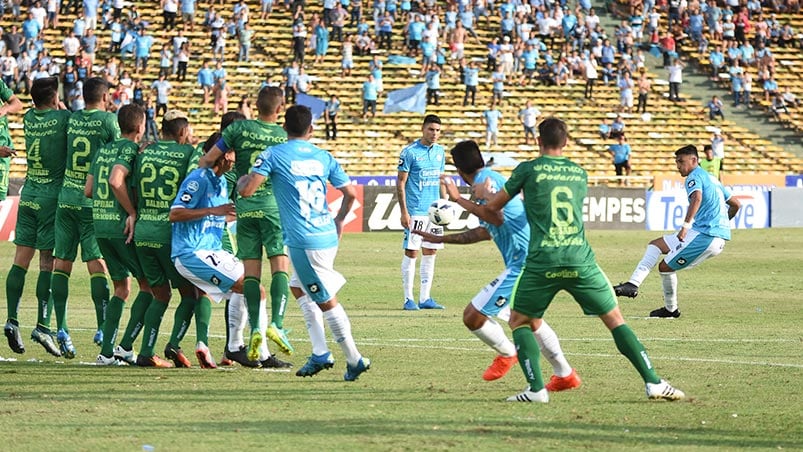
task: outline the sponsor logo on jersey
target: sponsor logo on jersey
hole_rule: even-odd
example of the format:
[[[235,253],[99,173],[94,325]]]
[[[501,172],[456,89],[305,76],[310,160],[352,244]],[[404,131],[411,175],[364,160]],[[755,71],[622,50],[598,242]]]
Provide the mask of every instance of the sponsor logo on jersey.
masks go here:
[[[691,188],[695,186],[696,185],[696,181],[694,180],[689,180],[687,184],[688,187]]]
[[[191,201],[192,199],[192,195],[189,193],[185,192],[181,195],[180,199],[182,202],[187,203]]]

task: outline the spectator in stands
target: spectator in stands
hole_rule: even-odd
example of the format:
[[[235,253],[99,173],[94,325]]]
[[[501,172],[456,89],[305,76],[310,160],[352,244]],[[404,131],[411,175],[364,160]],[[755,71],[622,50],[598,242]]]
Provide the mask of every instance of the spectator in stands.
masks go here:
[[[318,64],[322,63],[329,47],[329,32],[324,23],[318,22],[313,31],[315,42],[315,56],[313,64]]]
[[[411,22],[407,25],[408,51],[408,56],[417,57],[423,36],[423,32],[425,28],[425,24],[420,19],[419,15],[415,14],[412,18]]]
[[[778,93],[773,97],[770,109],[771,114],[775,120],[781,120],[781,113],[789,114],[789,110],[784,99],[782,94]]]
[[[134,82],[131,99],[133,103],[138,105],[144,107],[145,95],[145,90],[142,84],[141,79],[137,78]]]
[[[228,98],[231,93],[231,89],[226,80],[225,76],[216,80],[213,90],[214,104],[213,110],[216,115],[220,114],[224,114],[228,112]]]
[[[525,144],[530,144],[530,138],[532,138],[532,143],[536,145],[535,127],[541,114],[540,110],[533,106],[531,100],[527,100],[525,107],[519,112],[518,117],[523,127]]]
[[[46,7],[46,14],[45,25],[47,28],[56,29],[58,28],[59,4],[59,0],[47,0]]]
[[[611,128],[606,119],[603,119],[602,123],[599,125],[598,130],[599,137],[605,140],[610,139],[611,137]]]
[[[749,41],[745,41],[745,43],[740,46],[741,58],[741,62],[746,66],[756,66],[755,49]]]
[[[633,92],[634,84],[629,71],[624,71],[618,83],[620,94],[620,110],[629,113],[632,111],[633,105]]]
[[[663,36],[660,41],[660,46],[662,50],[663,58],[663,67],[669,67],[673,55],[677,56],[676,51],[676,43],[674,38],[671,33],[666,32]]]
[[[10,49],[6,49],[4,57],[0,57],[0,74],[7,87],[11,88],[16,86],[19,75],[17,60],[14,58]]]
[[[714,157],[712,148],[710,144],[706,144],[703,149],[705,157],[699,160],[699,166],[712,175],[718,179],[719,179],[720,165],[720,159]]]
[[[714,157],[719,159],[720,163],[719,167],[720,173],[724,168],[725,150],[724,148],[725,140],[720,129],[715,129],[712,136],[711,141],[711,146]]]
[[[647,103],[648,98],[651,87],[651,83],[646,73],[642,73],[642,74],[638,82],[638,102],[636,110],[637,114],[639,112],[643,114],[646,113]]]
[[[249,22],[245,22],[241,28],[238,33],[239,50],[238,55],[238,61],[243,62],[248,62],[250,57],[250,50],[252,43],[252,39],[254,34],[254,30],[251,27]]]
[[[527,44],[519,59],[523,67],[521,79],[520,77],[519,84],[523,86],[530,83],[536,76],[537,72],[537,62],[539,54],[534,45],[531,43]]]
[[[39,34],[41,30],[41,28],[31,12],[28,12],[26,20],[22,24],[22,32],[24,40],[23,46],[29,42],[34,42]]]
[[[74,33],[69,33],[64,39],[62,43],[62,48],[64,52],[65,57],[65,61],[69,61],[75,63],[76,58],[80,50],[80,42]]]
[[[706,105],[703,111],[708,110],[709,120],[713,121],[716,117],[720,117],[723,121],[725,119],[723,111],[722,112],[723,105],[722,101],[715,94],[711,99]]]
[[[82,87],[83,89],[83,82],[79,81],[76,84],[69,93],[67,99],[67,104],[70,110],[74,112],[85,109],[85,100],[84,102]]]
[[[477,63],[472,60],[464,70],[463,81],[465,88],[463,106],[467,106],[470,98],[471,105],[474,107],[477,90],[479,74],[479,68]]]
[[[389,11],[385,11],[383,16],[380,18],[378,28],[379,37],[378,47],[381,49],[385,49],[389,51],[392,49],[392,35],[394,20]]]
[[[295,103],[295,90],[296,82],[299,72],[299,63],[294,60],[291,65],[283,69],[282,73],[284,86],[285,98],[285,104],[291,105]]]
[[[194,32],[194,17],[196,9],[196,0],[180,0],[181,14],[184,28],[189,28],[190,32]]]
[[[680,87],[682,83],[682,71],[685,66],[685,64],[679,60],[681,59],[675,58],[672,64],[667,68],[668,72],[669,88],[669,100],[677,102],[681,100],[679,96]]]
[[[383,75],[382,71],[383,67],[382,61],[380,59],[379,55],[374,55],[372,59],[369,63],[369,70],[373,76],[374,82],[376,86],[377,92],[381,94],[384,90],[383,81]]]
[[[150,55],[150,51],[154,41],[152,36],[146,34],[145,28],[141,28],[135,41],[135,73],[143,72],[147,72],[147,63]]]
[[[213,88],[214,84],[214,75],[212,70],[209,66],[210,62],[209,60],[205,60],[202,65],[202,67],[197,74],[197,81],[201,88],[203,92],[203,105],[209,103],[210,99],[211,92]]]
[[[12,51],[12,55],[16,58],[18,58],[22,52],[24,39],[22,35],[18,30],[17,24],[12,24],[9,31],[5,31],[2,35],[2,40],[5,44],[6,48]]]
[[[244,119],[253,119],[253,114],[252,107],[250,98],[244,94],[238,102],[237,108],[237,112],[243,115]],[[270,86],[269,84],[264,86]]]
[[[484,111],[481,117],[481,123],[485,126],[486,144],[486,148],[490,149],[492,142],[494,147],[496,147],[498,143],[499,126],[503,119],[501,111],[497,107],[496,102],[492,101],[488,109]]]
[[[616,176],[630,176],[631,172],[630,158],[631,156],[631,149],[624,134],[622,133],[617,136],[617,142],[609,146],[608,151],[610,153],[615,169]],[[619,185],[621,185],[627,180],[623,179],[619,179]]]
[[[790,24],[786,23],[783,27],[777,39],[778,46],[782,48],[791,47],[800,47],[796,39],[796,35],[795,31]]]
[[[772,97],[778,94],[778,85],[774,77],[770,74],[770,78],[764,82],[763,86],[765,102],[769,102]]]
[[[152,83],[151,90],[155,92],[156,96],[156,110],[155,115],[158,116],[160,111],[164,114],[167,110],[168,101],[168,97],[172,89],[172,85],[167,81],[163,75],[160,75],[158,79]]]
[[[307,30],[303,20],[303,16],[297,16],[292,26],[293,46],[293,59],[302,65],[304,61],[305,51],[305,45],[307,34]]]
[[[794,108],[797,108],[801,106],[801,102],[797,99],[796,95],[792,91],[790,86],[785,86],[784,92],[782,96],[787,106],[790,106]]]
[[[367,33],[363,32],[358,34],[355,42],[355,46],[357,50],[357,55],[361,56],[365,56],[370,54],[375,48],[375,43]]]
[[[363,84],[363,104],[362,119],[367,119],[369,112],[372,119],[375,116],[376,112],[376,107],[378,95],[378,92],[375,80],[373,74],[369,74],[367,79]]]
[[[296,94],[308,94],[312,84],[310,76],[306,72],[303,66],[298,67],[298,74],[295,81],[294,89]],[[295,103],[296,96],[294,96],[294,101]]]
[[[722,46],[717,44],[714,50],[709,51],[709,61],[711,69],[711,80],[715,81],[719,81],[719,75],[720,71],[724,68],[725,62],[725,57],[722,51]]]
[[[161,0],[162,13],[163,17],[163,31],[172,30],[175,26],[175,21],[177,16],[178,10],[178,0]]]
[[[187,68],[191,56],[189,46],[189,42],[184,42],[181,46],[176,60],[178,64],[176,73],[176,77],[178,81],[186,81]]]
[[[325,102],[324,107],[325,134],[326,140],[337,140],[337,116],[340,110],[341,103],[336,95],[332,94],[329,100]]]
[[[94,65],[95,60],[95,56],[98,44],[97,43],[97,37],[95,34],[94,29],[89,28],[91,29],[87,29],[84,35],[80,40],[80,44],[81,50],[86,58],[90,61],[90,66]]]
[[[65,71],[61,75],[61,80],[63,91],[63,99],[68,99],[71,91],[73,90],[78,81],[78,75],[75,69],[73,61],[69,61],[65,63]]]
[[[83,18],[86,23],[86,27],[89,29],[93,29],[97,28],[97,16],[99,8],[98,7],[98,0],[83,0]]]
[[[440,81],[441,71],[439,65],[431,65],[425,76],[425,81],[427,88],[427,105],[439,105],[439,99]]]
[[[615,139],[619,136],[624,134],[625,132],[626,125],[621,115],[618,113],[614,120],[611,124],[611,128],[610,137]]]
[[[496,71],[491,74],[492,84],[492,102],[501,104],[503,100],[505,75],[502,70],[501,65],[496,65]]]
[[[602,79],[605,86],[607,86],[611,81],[615,81],[617,78],[617,70],[613,67],[611,63],[607,63],[609,64],[605,64],[602,70]]]
[[[566,66],[565,58],[561,58],[557,64],[553,65],[552,74],[552,85],[563,86],[568,84],[571,74],[571,73],[567,65]]]

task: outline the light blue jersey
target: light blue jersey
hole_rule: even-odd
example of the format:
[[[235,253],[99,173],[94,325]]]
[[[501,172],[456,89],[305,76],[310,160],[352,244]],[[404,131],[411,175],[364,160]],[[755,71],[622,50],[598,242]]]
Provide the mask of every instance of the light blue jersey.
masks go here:
[[[692,229],[704,234],[729,240],[731,236],[730,229],[730,221],[728,217],[728,208],[726,201],[730,199],[732,193],[726,188],[712,175],[698,165],[687,177],[685,182],[686,192],[689,197],[694,191],[700,191],[702,195],[701,205],[694,217]]]
[[[252,171],[260,175],[270,178],[273,183],[274,191],[280,211],[280,216],[285,246],[310,250],[331,248],[338,246],[338,238],[333,217],[330,213],[326,199],[327,181],[337,188],[350,184],[349,177],[330,153],[304,140],[293,139],[288,142],[271,147],[262,152],[255,161]]]
[[[225,216],[208,215],[196,220],[172,223],[172,246],[171,257],[175,258],[182,255],[191,254],[198,250],[223,250],[222,237],[226,225]],[[224,177],[219,177],[209,168],[199,168],[192,171],[181,184],[178,195],[173,202],[170,210],[179,208],[197,209],[220,206],[229,203],[227,182]]]
[[[503,225],[497,226],[480,220],[480,225],[487,230],[501,253],[506,267],[510,268],[521,269],[526,259],[530,234],[530,229],[526,216],[522,200],[519,196],[514,196],[504,207],[503,211],[504,219]],[[488,178],[492,181],[491,188],[493,192],[501,190],[507,180],[500,174],[488,168],[483,168],[475,176],[473,185],[483,185]]]
[[[420,216],[427,215],[429,206],[436,200],[440,198],[440,176],[443,172],[445,167],[445,154],[443,146],[439,144],[433,144],[428,147],[422,144],[419,139],[404,148],[401,153],[398,167],[398,171],[408,173],[408,178],[404,188],[408,212],[410,216]]]

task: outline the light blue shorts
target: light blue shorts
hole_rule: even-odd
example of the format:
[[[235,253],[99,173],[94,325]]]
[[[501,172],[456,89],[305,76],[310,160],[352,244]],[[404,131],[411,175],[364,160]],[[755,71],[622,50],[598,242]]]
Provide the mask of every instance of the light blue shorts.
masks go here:
[[[344,277],[334,269],[334,261],[337,254],[337,247],[317,250],[307,250],[299,248],[288,247],[289,255],[293,269],[293,274],[290,280],[289,285],[300,289],[316,303],[324,303],[334,298],[346,281]]]
[[[676,234],[669,234],[664,236],[663,239],[670,249],[664,260],[669,267],[676,271],[678,270],[691,268],[698,265],[708,258],[714,257],[720,254],[724,248],[725,240],[721,238],[705,235],[693,229],[688,231],[683,243],[678,239]]]
[[[509,319],[510,314],[509,303],[511,295],[517,279],[521,271],[521,267],[511,267],[506,269],[478,293],[471,301],[472,306],[483,314],[489,317],[497,317],[505,321]]]
[[[174,264],[177,271],[185,278],[205,293],[216,302],[229,297],[232,287],[244,274],[244,268],[241,262],[231,253],[221,250],[198,250],[193,253],[184,254],[174,258]]]

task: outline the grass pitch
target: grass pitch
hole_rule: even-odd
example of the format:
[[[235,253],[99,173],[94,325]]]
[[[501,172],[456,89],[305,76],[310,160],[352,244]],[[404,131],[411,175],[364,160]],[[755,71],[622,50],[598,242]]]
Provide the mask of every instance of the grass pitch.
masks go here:
[[[403,312],[400,285],[401,234],[345,235],[336,265],[349,280],[339,297],[350,316],[358,348],[372,360],[372,369],[352,384],[342,381],[345,361],[336,344],[330,344],[337,362],[334,369],[304,380],[291,373],[234,368],[217,370],[181,369],[98,368],[91,365],[99,350],[91,341],[95,326],[86,271],[76,265],[71,283],[70,322],[78,355],[74,360],[53,359],[28,337],[36,316],[33,294],[37,271],[30,271],[20,314],[27,354],[14,355],[4,342],[0,345],[0,435],[4,450],[39,451],[47,449],[136,451],[150,445],[156,451],[198,450],[535,450],[796,449],[803,449],[803,361],[801,332],[803,281],[800,276],[803,229],[737,231],[722,255],[678,276],[681,317],[670,321],[644,318],[650,310],[662,305],[660,279],[655,273],[646,280],[638,299],[620,302],[628,322],[646,346],[659,373],[688,394],[687,402],[648,402],[640,379],[625,358],[618,354],[609,333],[598,319],[583,316],[578,306],[564,294],[554,301],[546,317],[558,334],[567,357],[584,380],[581,389],[552,394],[549,405],[506,403],[503,399],[527,386],[518,367],[496,382],[484,382],[480,375],[495,355],[461,325],[462,309],[476,293],[502,270],[501,258],[491,242],[470,246],[450,245],[438,255],[433,296],[448,308],[444,311]],[[589,237],[601,265],[613,283],[627,279],[655,232],[589,231]],[[286,322],[297,351],[289,360],[299,367],[311,350],[298,308],[291,303]],[[223,306],[214,306],[210,349],[219,357],[224,345]],[[0,278],[3,283],[13,255],[13,245],[1,243]],[[172,311],[167,311],[157,352],[161,352],[172,325]],[[192,329],[182,344],[192,359],[195,339]],[[544,375],[549,376],[549,365],[542,360]]]

